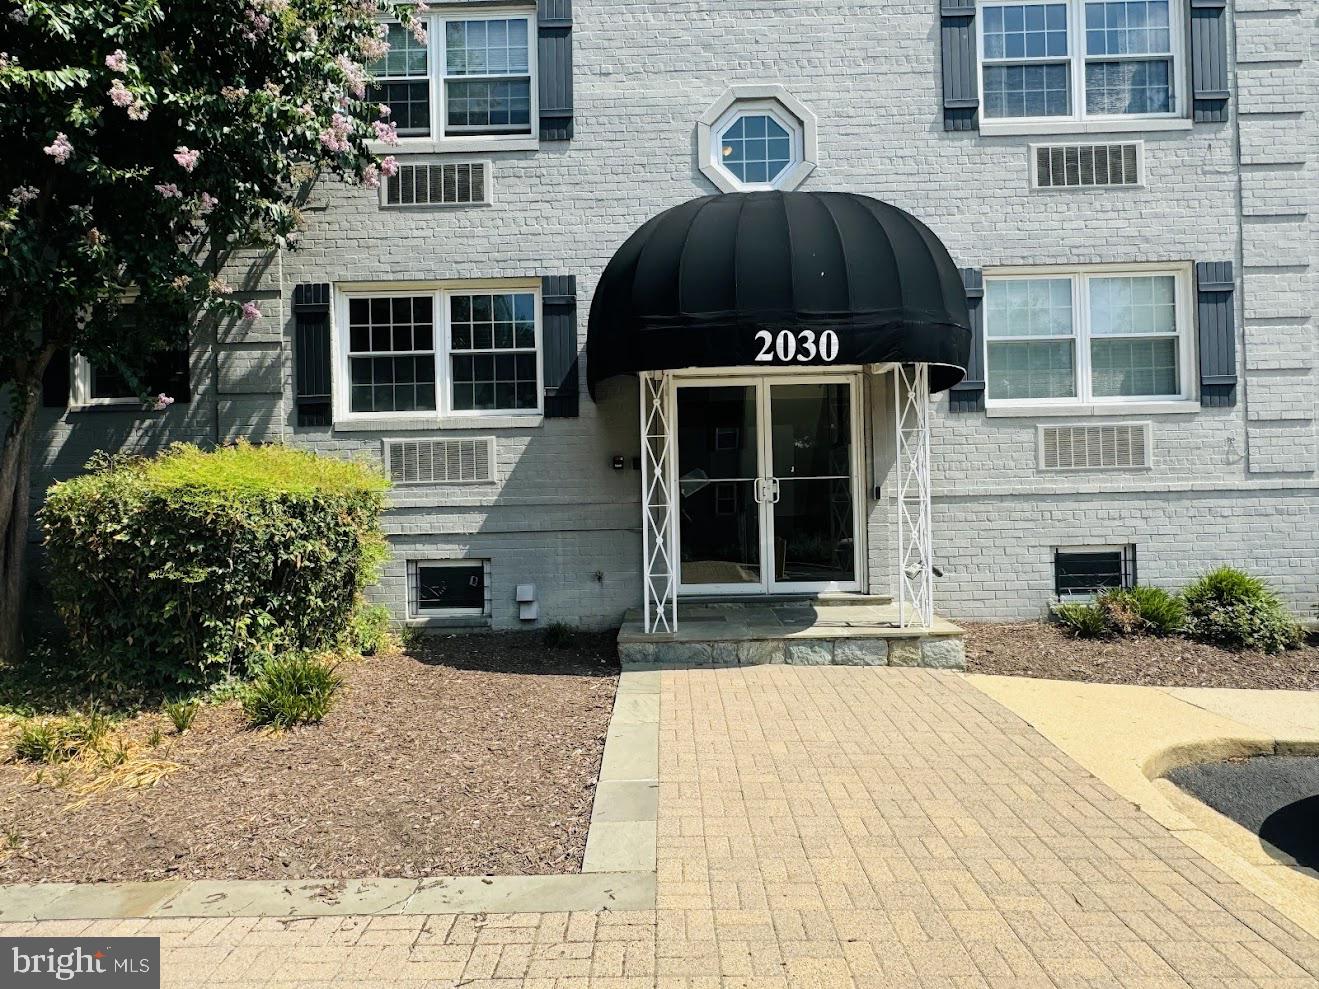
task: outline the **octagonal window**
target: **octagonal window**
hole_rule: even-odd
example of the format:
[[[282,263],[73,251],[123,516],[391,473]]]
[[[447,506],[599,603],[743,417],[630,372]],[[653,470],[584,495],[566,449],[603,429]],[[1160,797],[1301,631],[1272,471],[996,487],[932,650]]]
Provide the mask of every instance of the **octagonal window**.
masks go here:
[[[738,101],[721,116],[712,129],[711,165],[725,175],[734,188],[747,191],[783,188],[783,181],[803,159],[803,124],[775,100],[760,101]]]

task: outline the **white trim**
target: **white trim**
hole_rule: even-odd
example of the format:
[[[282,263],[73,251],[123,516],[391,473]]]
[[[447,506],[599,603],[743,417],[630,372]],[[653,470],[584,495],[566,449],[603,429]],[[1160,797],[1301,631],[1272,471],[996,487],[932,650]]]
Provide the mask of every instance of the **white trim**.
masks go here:
[[[1169,0],[1169,53],[1143,53],[1127,55],[1086,55],[1085,0],[977,0],[975,21],[977,70],[976,76],[979,105],[980,132],[987,135],[1110,132],[1191,128],[1188,76],[1186,0]],[[984,54],[984,11],[987,7],[1055,5],[1060,3],[1067,7],[1067,55],[995,59],[991,64],[1068,64],[1071,114],[1045,117],[988,117],[985,111],[984,80],[986,61]],[[1170,71],[1174,112],[1153,114],[1089,115],[1085,109],[1085,66],[1088,61],[1151,61],[1165,57],[1172,62]]]
[[[407,614],[409,619],[490,617],[492,613],[491,564],[490,559],[444,558],[413,558],[407,560]],[[479,565],[482,569],[483,594],[484,602],[482,608],[437,608],[421,609],[419,601],[418,569],[422,567],[449,568],[474,567]]]
[[[818,165],[818,131],[816,114],[779,84],[754,84],[729,87],[700,117],[697,124],[697,157],[700,171],[722,192],[733,192],[775,189],[790,190],[797,188]],[[720,146],[716,138],[741,112],[770,112],[789,132],[793,141],[794,162],[771,183],[744,183],[727,170],[717,152]]]
[[[537,12],[523,4],[482,4],[415,15],[425,22],[428,38],[427,47],[431,134],[424,136],[400,137],[397,145],[390,146],[378,141],[367,142],[369,149],[377,154],[445,153],[450,152],[472,153],[492,151],[533,151],[539,149],[539,84]],[[528,130],[502,133],[462,133],[449,136],[445,134],[447,116],[446,83],[446,22],[451,21],[520,19],[528,22],[529,123]],[[381,17],[383,23],[399,23],[395,18]]]
[[[70,359],[70,391],[67,405],[71,411],[87,408],[109,407],[144,408],[144,404],[139,396],[132,396],[97,398],[92,398],[92,378],[93,368],[89,360],[81,354],[71,354]]]
[[[1194,282],[1191,262],[1154,262],[1150,263],[1075,265],[1039,265],[1012,267],[988,267],[983,270],[986,292],[982,356],[986,383],[986,413],[991,416],[1155,414],[1166,412],[1197,411],[1196,341],[1193,300]],[[1094,397],[1092,393],[1089,279],[1114,275],[1136,277],[1173,276],[1180,394],[1165,396]],[[1068,278],[1072,283],[1072,333],[1066,337],[990,337],[989,282],[1042,278]],[[992,399],[992,368],[989,361],[990,342],[1028,342],[1067,338],[1073,341],[1074,396],[1031,399]]]
[[[544,369],[543,308],[540,279],[485,279],[420,282],[343,283],[335,285],[335,298],[331,313],[331,354],[334,373],[333,392],[334,428],[344,430],[377,428],[383,430],[427,428],[416,424],[424,423],[431,428],[492,428],[492,421],[516,420],[518,424],[539,424],[544,418]],[[535,300],[536,405],[535,409],[453,410],[452,396],[449,298],[457,294],[531,293]],[[349,348],[347,338],[349,300],[356,298],[379,298],[432,295],[433,299],[433,350],[436,378],[436,408],[433,413],[421,412],[351,412],[351,381]]]

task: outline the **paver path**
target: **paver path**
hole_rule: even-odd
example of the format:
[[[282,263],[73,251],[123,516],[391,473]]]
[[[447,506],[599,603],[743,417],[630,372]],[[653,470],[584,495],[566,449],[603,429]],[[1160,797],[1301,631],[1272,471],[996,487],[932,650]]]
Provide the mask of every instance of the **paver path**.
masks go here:
[[[1319,983],[1319,944],[1071,762],[1042,737],[957,675],[916,670],[771,667],[666,672],[662,677],[658,910],[635,913],[262,920],[184,920],[0,925],[0,933],[141,933],[163,937],[165,985],[568,987],[878,986],[945,987],[1312,987]]]

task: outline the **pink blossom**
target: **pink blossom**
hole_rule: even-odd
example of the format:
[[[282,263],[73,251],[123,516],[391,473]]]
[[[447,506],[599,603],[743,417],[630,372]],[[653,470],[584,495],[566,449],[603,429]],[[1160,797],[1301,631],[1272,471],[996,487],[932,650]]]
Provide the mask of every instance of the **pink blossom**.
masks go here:
[[[366,60],[375,61],[384,58],[390,50],[390,43],[382,37],[364,37],[359,42],[359,51]]]
[[[136,100],[127,108],[127,113],[130,119],[136,121],[144,121],[149,117],[150,111],[149,107],[141,100]]]
[[[179,146],[173,156],[176,162],[187,172],[191,173],[196,167],[199,161],[201,152],[197,150],[192,150],[184,146]]]
[[[388,156],[381,161],[380,166],[380,171],[383,176],[388,177],[392,177],[397,174],[400,165],[394,156]]]
[[[181,193],[176,184],[169,183],[155,185],[155,189],[161,197],[165,199],[176,198],[181,198]]]
[[[206,192],[200,194],[198,210],[202,215],[206,215],[212,212],[219,204],[219,200]]]
[[[368,165],[363,170],[361,180],[363,185],[371,189],[378,189],[380,185],[380,171],[378,167],[374,165]]]
[[[351,128],[351,121],[342,114],[336,113],[332,117],[331,126],[321,133],[320,140],[323,146],[329,150],[341,153],[346,153],[352,148],[348,138]]]
[[[12,64],[9,54],[6,52],[0,51],[0,70],[7,68]]]
[[[117,49],[105,58],[105,65],[113,71],[118,72],[125,72],[128,68],[128,63],[126,53],[121,49]]]
[[[43,148],[44,153],[51,157],[61,164],[66,163],[73,153],[73,147],[65,133],[59,132],[51,144]]]
[[[153,411],[162,411],[174,403],[175,399],[164,393],[160,393],[157,398],[152,407]]]
[[[134,96],[120,79],[115,79],[112,83],[109,92],[110,99],[115,106],[122,108],[126,108],[134,104],[135,100]]]
[[[389,118],[392,114],[392,108],[387,104],[382,103],[377,106],[378,117],[383,118]]]
[[[244,303],[242,307],[242,318],[247,321],[254,321],[260,319],[262,314],[258,306],[253,302],[249,301]]]
[[[399,144],[399,138],[397,132],[397,126],[394,122],[387,123],[380,121],[373,122],[373,127],[377,139],[390,146],[395,146]]]
[[[348,87],[353,94],[360,99],[365,95],[366,75],[365,71],[361,65],[353,61],[345,55],[341,54],[335,59],[336,64],[345,77]]]
[[[413,11],[419,14],[429,13],[431,9],[425,0],[418,0]]]
[[[39,196],[39,192],[37,188],[26,185],[20,185],[12,191],[9,198],[11,203],[15,205],[20,206],[35,199]]]
[[[419,20],[414,20],[407,26],[413,37],[419,45],[426,45],[428,40],[427,32],[424,23]]]

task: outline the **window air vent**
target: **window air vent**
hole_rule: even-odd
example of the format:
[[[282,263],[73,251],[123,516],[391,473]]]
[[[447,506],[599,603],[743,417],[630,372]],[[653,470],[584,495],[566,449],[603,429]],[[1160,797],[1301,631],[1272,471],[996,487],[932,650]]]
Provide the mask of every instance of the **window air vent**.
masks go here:
[[[1139,186],[1142,182],[1143,153],[1140,142],[1115,144],[1034,145],[1031,149],[1034,156],[1034,187],[1043,189],[1117,186]]]
[[[1056,471],[1087,469],[1137,469],[1150,467],[1152,439],[1151,423],[1055,426],[1039,426],[1039,461],[1041,470]]]
[[[494,478],[494,437],[471,439],[385,440],[385,463],[390,480],[396,484],[463,483],[493,482]]]
[[[492,194],[491,163],[487,161],[471,162],[444,162],[412,164],[400,164],[395,175],[385,179],[382,202],[384,207],[482,205],[490,203]]]

